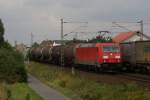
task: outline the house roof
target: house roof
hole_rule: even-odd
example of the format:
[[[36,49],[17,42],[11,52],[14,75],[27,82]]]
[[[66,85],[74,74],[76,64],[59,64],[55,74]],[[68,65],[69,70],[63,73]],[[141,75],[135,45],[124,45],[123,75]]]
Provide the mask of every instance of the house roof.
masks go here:
[[[114,43],[115,42],[119,43],[131,37],[136,33],[134,32],[122,32],[117,35],[112,39]]]
[[[135,35],[139,35],[140,37],[139,33],[140,35],[141,33],[137,31],[132,32],[134,31],[130,32],[122,32],[117,35],[112,39],[114,43],[115,42],[120,43],[126,40]],[[143,35],[143,36],[150,39],[150,37],[144,34]]]

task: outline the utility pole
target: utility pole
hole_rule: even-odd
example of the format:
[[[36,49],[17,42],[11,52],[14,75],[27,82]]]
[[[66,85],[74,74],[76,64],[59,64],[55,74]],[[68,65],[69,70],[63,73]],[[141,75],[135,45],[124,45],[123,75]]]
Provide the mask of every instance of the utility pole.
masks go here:
[[[140,40],[143,40],[143,20],[142,20],[137,23],[140,23],[140,28],[141,26],[140,33],[141,33],[140,36]]]
[[[76,31],[75,34],[74,38],[76,41],[78,37],[78,33]]]
[[[63,29],[63,24],[64,22],[62,18],[61,20],[61,66],[64,66],[64,42]]]
[[[31,37],[31,41],[30,39],[31,44],[30,45],[30,50],[32,48],[34,35],[33,35],[32,31],[30,35]],[[30,62],[30,59],[28,55],[27,60],[27,64],[31,63]]]
[[[17,41],[15,39],[14,44],[15,48],[17,45]]]
[[[31,48],[33,44],[33,40],[34,36],[32,32],[31,35]]]
[[[64,34],[63,31],[63,24],[66,23],[89,23],[87,22],[76,22],[70,21],[72,22],[66,22],[62,19],[60,19],[61,23],[61,66],[64,66],[64,37],[68,35],[69,34]],[[72,74],[74,75],[75,74],[75,70],[73,66],[72,67]]]

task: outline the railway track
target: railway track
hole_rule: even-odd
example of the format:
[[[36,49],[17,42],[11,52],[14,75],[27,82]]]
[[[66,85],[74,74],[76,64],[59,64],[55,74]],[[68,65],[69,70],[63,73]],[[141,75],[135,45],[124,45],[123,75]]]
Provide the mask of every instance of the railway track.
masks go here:
[[[121,73],[120,76],[120,78],[124,78],[135,82],[136,84],[141,86],[145,88],[150,90],[150,75],[145,75],[133,74],[125,73]]]
[[[120,79],[121,81],[117,83],[125,83],[131,82],[135,83],[139,86],[145,88],[143,89],[147,89],[150,90],[150,75],[137,74],[133,73],[117,72],[113,71],[115,72],[111,71],[113,72],[106,72],[102,74],[99,72],[99,73],[92,71],[86,71],[88,70],[84,71],[83,69],[78,69],[78,67],[76,71],[80,72],[80,74],[84,74],[82,73],[86,74],[91,77],[92,75],[93,77],[91,78],[97,81],[97,82],[109,82],[107,81],[106,80],[105,78],[104,80],[106,81],[103,81],[103,79],[102,77],[107,78],[109,79],[107,80],[116,81],[116,79]],[[117,82],[111,82],[109,81],[111,83],[115,83]],[[129,82],[126,82],[127,81]]]
[[[98,79],[99,77],[104,76],[104,77],[109,76],[107,77],[108,79],[108,80],[113,78],[114,77],[118,78],[119,79],[124,80],[120,82],[123,83],[128,83],[124,81],[128,80],[130,82],[136,83],[138,85],[146,89],[150,90],[150,75],[137,74],[133,73],[118,72],[113,71],[111,72],[110,72],[106,73],[108,72],[101,74],[99,71],[99,73],[92,71],[87,71],[86,69],[86,73],[84,70],[77,69],[77,71],[80,71],[81,75],[83,73],[93,75],[93,77],[97,77],[95,78],[97,82],[104,82],[100,80],[102,79]],[[116,81],[115,79],[114,81]]]

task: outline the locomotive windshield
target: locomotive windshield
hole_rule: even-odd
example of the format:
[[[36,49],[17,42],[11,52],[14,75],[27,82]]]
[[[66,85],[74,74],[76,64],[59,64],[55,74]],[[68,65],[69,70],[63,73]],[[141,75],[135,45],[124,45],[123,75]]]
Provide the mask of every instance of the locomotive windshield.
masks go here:
[[[103,51],[106,52],[119,52],[119,47],[115,46],[103,46]]]

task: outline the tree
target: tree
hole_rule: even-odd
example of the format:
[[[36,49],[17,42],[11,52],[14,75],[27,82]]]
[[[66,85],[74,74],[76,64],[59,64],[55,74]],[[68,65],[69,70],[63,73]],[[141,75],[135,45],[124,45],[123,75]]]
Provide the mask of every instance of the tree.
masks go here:
[[[5,31],[2,20],[0,18],[0,43],[4,42],[4,36],[3,38],[4,34],[4,30]]]
[[[39,45],[36,41],[35,43],[33,43],[31,47],[39,47]]]
[[[6,48],[1,48],[0,51],[0,79],[1,83],[3,81],[9,83],[24,82],[28,81],[27,80],[27,74],[24,63],[23,55],[14,50],[10,50]]]
[[[87,41],[90,43],[105,42],[112,42],[112,38],[108,36],[108,37],[103,36],[99,35],[97,36],[96,37],[89,40]]]
[[[102,42],[112,42],[112,40],[111,36],[110,36],[107,34],[111,32],[108,31],[100,31],[98,32],[99,36],[98,34],[97,36],[93,38],[88,40],[89,43],[93,43]]]

